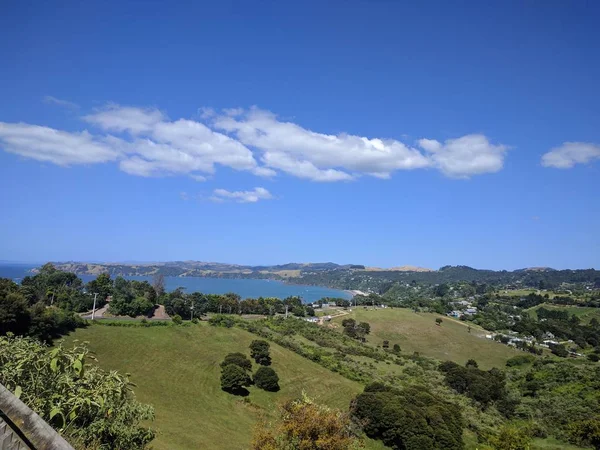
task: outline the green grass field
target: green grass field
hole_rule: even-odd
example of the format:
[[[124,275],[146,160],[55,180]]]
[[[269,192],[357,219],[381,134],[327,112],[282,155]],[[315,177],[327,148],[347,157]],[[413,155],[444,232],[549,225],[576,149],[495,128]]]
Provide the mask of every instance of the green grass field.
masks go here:
[[[251,386],[248,398],[252,404],[245,404],[241,398],[224,392],[220,389],[220,362],[227,353],[240,351],[249,355],[248,345],[256,336],[236,328],[219,328],[203,323],[184,327],[110,327],[97,325],[77,330],[64,341],[67,346],[76,340],[89,342],[89,347],[96,356],[101,367],[130,374],[131,380],[137,385],[135,392],[138,399],[155,407],[156,419],[151,425],[158,433],[152,445],[153,449],[247,449],[254,425],[261,415],[274,419],[277,403],[299,395],[304,391],[320,403],[346,410],[352,397],[362,391],[362,386],[276,345],[271,342],[272,367],[279,373],[281,389],[278,393],[269,393]],[[378,441],[367,441],[367,449],[384,449]]]
[[[537,310],[542,307],[546,309],[553,310],[567,311],[571,315],[575,315],[579,317],[583,323],[589,323],[593,317],[600,321],[600,308],[587,307],[569,306],[560,306],[549,304],[543,303],[545,304],[538,305],[532,308],[526,310],[530,315],[537,319]]]
[[[403,353],[410,354],[416,351],[422,355],[442,360],[450,360],[463,364],[469,359],[475,359],[481,368],[486,369],[493,367],[504,368],[506,360],[521,353],[507,346],[485,338],[486,332],[480,328],[472,325],[471,333],[468,332],[468,323],[431,313],[416,313],[409,309],[402,308],[369,310],[361,308],[356,308],[349,315],[333,319],[339,326],[343,319],[351,317],[360,322],[368,322],[371,326],[371,334],[367,337],[368,342],[374,345],[381,345],[384,340],[390,340],[390,347],[396,343],[400,345]],[[436,317],[441,317],[444,322],[438,327],[435,322]]]

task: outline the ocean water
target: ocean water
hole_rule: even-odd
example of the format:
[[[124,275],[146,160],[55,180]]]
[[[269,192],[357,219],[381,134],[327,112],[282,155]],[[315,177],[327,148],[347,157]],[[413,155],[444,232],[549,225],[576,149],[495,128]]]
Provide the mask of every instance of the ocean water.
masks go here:
[[[235,292],[243,298],[271,297],[284,298],[290,296],[300,296],[304,302],[313,302],[325,297],[351,298],[351,294],[344,291],[324,287],[287,284],[280,281],[257,279],[234,279],[187,277],[165,277],[165,287],[168,292],[180,287],[184,288],[185,292],[191,293],[196,291],[209,294],[223,294],[229,292]],[[24,277],[32,274],[28,271],[38,266],[21,264],[0,264],[0,278],[9,278],[19,282]],[[134,276],[125,278],[143,281],[152,281],[151,277]],[[96,277],[92,275],[78,275],[86,283]]]

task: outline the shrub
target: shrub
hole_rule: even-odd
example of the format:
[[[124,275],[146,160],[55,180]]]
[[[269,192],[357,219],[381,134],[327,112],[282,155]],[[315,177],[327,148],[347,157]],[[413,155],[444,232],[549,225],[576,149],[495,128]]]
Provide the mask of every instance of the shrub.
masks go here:
[[[281,420],[273,429],[269,429],[266,423],[260,423],[256,426],[251,448],[253,450],[282,450],[295,449],[318,450],[324,449],[331,450],[357,450],[363,447],[360,440],[352,433],[352,425],[349,415],[317,404],[304,395],[303,398],[285,403],[280,410]]]
[[[245,370],[236,364],[228,364],[223,366],[220,380],[221,384],[221,388],[225,391],[233,393],[240,393],[244,387],[251,385],[251,379]]]
[[[253,379],[255,385],[261,389],[274,392],[279,390],[279,377],[273,369],[269,367],[260,367],[256,372]]]
[[[596,354],[594,353],[592,353],[588,355],[588,359],[593,362],[598,362],[600,359],[600,357]]]
[[[226,356],[221,364],[221,367],[224,367],[228,365],[236,365],[246,371],[252,370],[252,363],[244,354],[240,353],[231,353]]]
[[[393,352],[396,353],[400,353],[401,351],[401,349],[399,344],[394,344],[393,348]]]
[[[506,361],[506,366],[509,367],[514,367],[521,366],[527,364],[532,363],[535,361],[535,357],[532,355],[518,355],[511,358]]]
[[[193,324],[198,324],[199,322],[199,320],[198,319],[194,317],[191,321]]]
[[[176,315],[172,317],[172,322],[176,325],[181,325],[183,322],[183,320],[181,316],[176,314]]]
[[[215,326],[222,326],[228,328],[232,328],[235,324],[235,320],[229,316],[225,315],[222,315],[218,314],[220,315],[215,315],[210,318],[209,320],[209,324]]]
[[[253,340],[250,346],[251,352],[251,356],[258,364],[262,365],[267,366],[271,364],[271,360],[269,352],[270,346],[268,342],[263,340]]]
[[[71,349],[66,349],[61,346],[50,349],[29,338],[14,338],[2,337],[0,341],[0,382],[11,391],[21,390],[20,399],[52,426],[62,432],[68,440],[78,447],[132,450],[145,448],[155,435],[153,431],[140,425],[142,421],[152,420],[154,416],[153,407],[136,402],[128,377],[113,371],[105,372],[95,364],[87,364],[88,349],[80,344]]]
[[[386,446],[399,449],[440,449],[463,450],[462,438],[463,424],[460,412],[457,406],[435,396],[422,387],[407,387],[401,390],[390,387],[380,383],[374,383],[365,387],[364,392],[355,399],[352,406],[352,414],[363,426],[364,431],[369,437],[382,440]]]

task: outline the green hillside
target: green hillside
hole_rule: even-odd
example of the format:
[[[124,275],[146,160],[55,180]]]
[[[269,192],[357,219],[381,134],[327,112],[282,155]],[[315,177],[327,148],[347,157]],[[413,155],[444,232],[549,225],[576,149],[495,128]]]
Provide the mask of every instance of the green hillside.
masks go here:
[[[526,310],[531,316],[537,319],[537,310],[543,307],[544,308],[549,310],[566,311],[571,315],[575,315],[580,318],[582,322],[586,324],[590,322],[593,317],[600,321],[600,309],[592,307],[566,306],[561,306],[545,303],[541,304]]]
[[[368,322],[371,326],[371,332],[367,339],[372,345],[381,345],[384,340],[389,340],[391,345],[398,343],[401,347],[403,353],[408,354],[418,352],[422,355],[442,360],[450,360],[462,364],[471,359],[475,359],[484,370],[493,367],[503,368],[507,359],[520,353],[518,351],[500,343],[485,338],[485,334],[490,334],[475,326],[468,333],[468,324],[448,317],[430,313],[416,313],[409,309],[402,308],[370,309],[366,310],[360,307],[355,309],[348,315],[338,317],[333,321],[340,326],[343,319],[351,317],[360,322]],[[444,322],[438,327],[435,322],[436,317],[441,317]]]
[[[77,330],[66,339],[67,345],[75,340],[87,341],[102,367],[129,373],[139,400],[154,405],[157,416],[152,426],[158,432],[152,447],[156,449],[247,449],[254,425],[260,416],[274,417],[277,404],[282,400],[300,395],[304,391],[319,402],[342,409],[347,409],[351,398],[363,389],[361,385],[344,378],[275,344],[271,343],[272,367],[279,373],[281,390],[272,394],[251,386],[248,401],[221,391],[219,382],[220,370],[219,364],[227,353],[240,351],[249,354],[248,346],[255,336],[237,328],[214,327],[203,323],[184,327],[110,327],[97,325]],[[368,441],[367,448],[384,448],[378,442]]]

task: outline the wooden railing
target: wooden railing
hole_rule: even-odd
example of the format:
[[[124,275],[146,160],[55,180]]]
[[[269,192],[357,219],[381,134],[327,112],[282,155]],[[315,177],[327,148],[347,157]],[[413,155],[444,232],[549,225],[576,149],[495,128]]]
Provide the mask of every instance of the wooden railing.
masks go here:
[[[0,383],[0,450],[74,450],[57,432],[34,412],[2,385]]]

